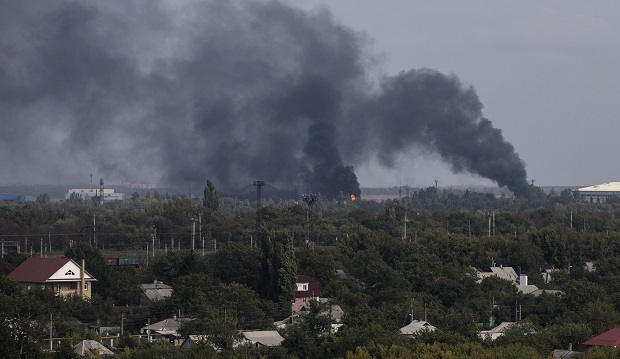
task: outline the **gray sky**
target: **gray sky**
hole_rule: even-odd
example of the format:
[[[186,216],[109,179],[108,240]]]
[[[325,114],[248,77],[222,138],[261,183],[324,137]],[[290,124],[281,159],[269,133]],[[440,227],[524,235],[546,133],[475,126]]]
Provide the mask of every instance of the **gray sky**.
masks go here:
[[[91,174],[112,184],[127,181],[198,184],[212,178],[218,187],[236,190],[258,179],[296,192],[358,193],[360,187],[407,185],[428,187],[438,180],[440,186],[483,184],[507,186],[520,194],[532,178],[537,185],[588,185],[620,180],[620,168],[614,164],[617,125],[613,116],[620,112],[616,65],[620,64],[616,36],[620,32],[615,18],[620,2],[534,1],[461,1],[261,0],[62,1],[49,2],[0,0],[0,161],[6,170],[0,173],[0,183],[85,183]]]
[[[337,22],[363,32],[372,40],[372,50],[380,56],[379,69],[391,75],[412,68],[426,67],[457,75],[461,81],[474,87],[484,107],[483,112],[513,145],[521,158],[527,164],[528,179],[535,179],[536,185],[587,185],[620,180],[620,168],[617,164],[620,99],[620,84],[619,80],[620,48],[617,38],[620,28],[617,16],[620,10],[620,1],[428,1],[394,0],[384,2],[360,0],[296,0],[289,3],[311,10],[326,7],[332,12]],[[399,171],[356,167],[361,186],[410,184],[424,186],[438,179],[440,186],[477,183],[492,184],[488,180],[462,175],[454,175],[439,161],[431,159],[410,161],[403,159]]]

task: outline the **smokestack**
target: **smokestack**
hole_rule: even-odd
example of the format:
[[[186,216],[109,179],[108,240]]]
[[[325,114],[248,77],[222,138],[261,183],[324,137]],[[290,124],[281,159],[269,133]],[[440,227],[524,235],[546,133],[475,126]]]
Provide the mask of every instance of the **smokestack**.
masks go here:
[[[99,200],[99,204],[102,205],[103,205],[104,199],[104,181],[102,177],[100,180],[100,187]]]

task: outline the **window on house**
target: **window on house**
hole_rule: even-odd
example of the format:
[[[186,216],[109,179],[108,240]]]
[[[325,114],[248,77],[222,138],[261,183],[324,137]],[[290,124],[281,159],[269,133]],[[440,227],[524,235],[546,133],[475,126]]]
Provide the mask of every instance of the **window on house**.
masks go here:
[[[77,288],[77,284],[76,282],[73,282],[69,283],[69,289],[72,290],[76,290]]]
[[[86,290],[87,292],[88,288],[88,282],[85,282],[84,286],[84,290]]]

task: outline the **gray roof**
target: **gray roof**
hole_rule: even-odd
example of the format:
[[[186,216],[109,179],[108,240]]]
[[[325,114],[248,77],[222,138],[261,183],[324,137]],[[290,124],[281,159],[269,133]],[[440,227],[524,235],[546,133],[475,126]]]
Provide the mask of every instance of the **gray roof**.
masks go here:
[[[91,351],[96,354],[101,355],[114,355],[114,353],[110,350],[98,342],[94,340],[83,340],[74,346],[74,352],[80,356],[85,356]]]
[[[144,333],[148,330],[150,330],[151,334],[174,335],[177,336],[179,328],[184,324],[194,319],[186,318],[169,318],[153,324],[146,326],[140,329]]]
[[[325,304],[323,303],[328,303],[328,308],[327,308],[321,312],[321,315],[327,316],[331,316],[331,320],[338,322],[342,322],[341,321],[344,315],[344,311],[342,309],[340,305],[331,303],[331,299],[329,298],[320,298],[320,303]]]
[[[436,327],[425,321],[415,320],[413,321],[407,325],[401,328],[400,329],[401,334],[408,335],[412,335],[420,332],[424,330],[432,331],[436,330]]]
[[[486,277],[495,276],[512,282],[516,282],[518,280],[518,276],[512,267],[507,267],[502,266],[498,267],[490,267],[491,272],[478,272],[478,276],[481,280]]]
[[[141,284],[140,287],[143,291],[144,295],[148,300],[152,302],[165,299],[166,298],[171,297],[173,291],[171,287],[160,282],[159,283]]]
[[[249,341],[253,344],[258,343],[265,346],[279,346],[284,339],[277,331],[249,331],[245,332],[242,332],[243,336]]]

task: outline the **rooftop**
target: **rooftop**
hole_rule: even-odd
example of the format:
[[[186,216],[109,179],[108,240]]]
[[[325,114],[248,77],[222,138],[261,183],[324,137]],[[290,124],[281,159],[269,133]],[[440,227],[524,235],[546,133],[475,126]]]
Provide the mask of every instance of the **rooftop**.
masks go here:
[[[610,330],[592,338],[582,343],[585,346],[602,346],[617,347],[620,343],[620,328],[617,327]]]
[[[578,191],[583,192],[620,192],[620,182],[607,182],[609,183],[604,183],[602,184],[579,188]]]
[[[8,276],[12,280],[23,283],[39,283],[76,281],[81,279],[80,274],[81,268],[74,260],[67,258],[40,258],[30,257],[11,272]],[[85,272],[85,281],[93,281],[96,279],[87,272]]]
[[[294,293],[296,297],[320,297],[320,289],[317,281],[311,277],[307,275],[298,275],[296,283],[299,284],[308,283],[308,290],[298,290]]]

